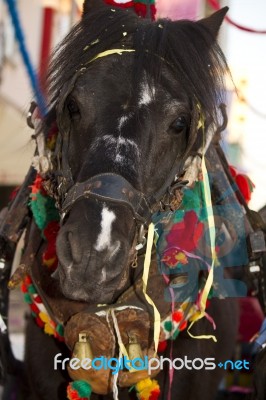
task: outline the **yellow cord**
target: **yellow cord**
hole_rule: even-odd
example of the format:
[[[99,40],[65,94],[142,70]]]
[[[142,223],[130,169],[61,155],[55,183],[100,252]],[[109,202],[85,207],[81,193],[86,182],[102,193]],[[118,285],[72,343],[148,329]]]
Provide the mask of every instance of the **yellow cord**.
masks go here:
[[[135,52],[135,50],[133,49],[111,49],[102,52],[98,54],[89,61],[86,63],[88,64],[100,58],[114,54],[122,55],[122,53],[127,52]]]
[[[154,225],[152,222],[149,226],[147,240],[146,252],[145,256],[143,274],[142,280],[143,282],[143,293],[148,303],[153,307],[154,313],[154,334],[155,352],[157,353],[158,346],[159,342],[160,330],[160,323],[161,321],[160,314],[156,306],[153,301],[149,296],[146,291],[147,291],[147,285],[148,281],[151,258],[152,249],[154,236]]]
[[[214,276],[214,268],[217,263],[217,257],[215,247],[215,223],[212,204],[211,196],[210,185],[207,168],[206,169],[205,153],[202,156],[202,168],[204,195],[204,201],[207,213],[207,218],[209,230],[212,262],[207,279],[201,297],[199,306],[199,310],[190,318],[191,323],[189,326],[187,331],[190,337],[200,339],[211,339],[217,342],[216,336],[212,335],[205,335],[195,336],[190,333],[190,329],[191,329],[195,322],[203,318],[207,314],[205,313],[206,307],[207,299],[213,284]],[[198,128],[203,128],[203,136],[204,134],[204,120],[202,114],[199,121]],[[201,107],[198,105],[199,111]]]

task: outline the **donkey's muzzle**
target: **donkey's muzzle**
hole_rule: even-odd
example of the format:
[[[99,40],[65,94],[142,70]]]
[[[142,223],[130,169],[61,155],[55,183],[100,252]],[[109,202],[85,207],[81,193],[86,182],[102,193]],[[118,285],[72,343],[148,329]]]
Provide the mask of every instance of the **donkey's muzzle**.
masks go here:
[[[86,198],[97,199],[104,202],[120,205],[124,205],[130,208],[137,222],[141,224],[148,224],[151,218],[152,212],[149,199],[145,195],[134,188],[126,179],[119,175],[112,173],[105,173],[96,175],[84,182],[78,183],[71,187],[66,196],[61,208],[61,212],[63,216],[69,212],[76,201],[82,198]]]

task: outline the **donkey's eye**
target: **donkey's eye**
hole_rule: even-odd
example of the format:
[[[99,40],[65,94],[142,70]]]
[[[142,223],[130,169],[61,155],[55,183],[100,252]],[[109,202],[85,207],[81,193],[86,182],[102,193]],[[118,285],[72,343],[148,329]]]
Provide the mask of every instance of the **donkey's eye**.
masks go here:
[[[79,108],[76,101],[72,98],[68,100],[66,105],[69,112],[71,116],[73,116],[79,114]]]
[[[186,130],[188,127],[188,123],[187,119],[183,116],[179,116],[171,125],[171,129],[176,133],[179,134]]]

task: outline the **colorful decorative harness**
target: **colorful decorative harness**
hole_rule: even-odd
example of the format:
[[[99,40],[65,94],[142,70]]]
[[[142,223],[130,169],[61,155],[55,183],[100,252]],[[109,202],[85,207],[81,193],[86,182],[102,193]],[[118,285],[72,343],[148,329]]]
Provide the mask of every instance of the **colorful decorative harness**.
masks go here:
[[[155,305],[146,292],[149,273],[149,268],[155,226],[156,246],[159,262],[164,263],[170,270],[177,267],[188,263],[190,258],[196,257],[193,253],[203,232],[203,225],[201,218],[206,219],[206,215],[201,216],[199,211],[203,205],[202,193],[204,193],[204,181],[198,181],[193,189],[184,189],[184,196],[180,210],[165,213],[157,212],[153,217],[153,221],[150,226],[148,236],[147,251],[145,260],[143,277],[144,285],[144,292],[147,302],[153,306],[155,319],[154,328],[154,336],[155,348],[162,352],[165,348],[167,339],[176,339],[180,331],[186,329],[188,319],[193,323],[205,315],[206,301],[208,294],[205,289],[201,289],[197,302],[188,310],[189,297],[178,310],[174,308],[174,299],[172,299],[173,307],[171,314],[162,321]],[[47,243],[42,259],[44,267],[55,270],[57,266],[57,259],[55,245],[56,237],[59,230],[59,213],[54,200],[47,193],[45,189],[46,184],[45,179],[38,175],[31,189],[31,198],[30,205],[35,221]],[[29,275],[26,276],[22,285],[25,301],[30,304],[32,314],[38,325],[47,333],[62,341],[64,340],[63,326],[54,322],[43,305],[42,300]],[[135,385],[140,400],[155,399],[159,396],[159,388],[157,383],[147,378]],[[83,397],[84,391],[89,395],[91,389],[88,383],[75,381],[68,389],[68,399],[78,398],[77,393]],[[184,239],[182,243],[176,237],[175,231],[179,231]],[[171,219],[170,229],[168,224],[168,232],[166,236],[165,221]],[[54,139],[49,135],[48,143],[54,143]],[[163,274],[164,279],[169,282],[168,274]],[[191,234],[195,235],[191,242]],[[200,300],[205,296],[203,302]],[[162,243],[164,243],[162,252]]]

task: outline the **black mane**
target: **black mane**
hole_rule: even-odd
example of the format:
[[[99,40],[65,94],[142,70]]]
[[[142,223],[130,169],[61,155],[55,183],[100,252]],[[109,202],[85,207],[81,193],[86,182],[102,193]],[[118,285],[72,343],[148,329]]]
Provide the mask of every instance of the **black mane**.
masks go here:
[[[223,100],[224,87],[223,80],[224,75],[228,70],[224,55],[212,35],[203,24],[186,20],[174,21],[163,19],[153,22],[138,18],[132,11],[105,6],[93,12],[83,15],[82,19],[71,31],[55,51],[52,58],[47,81],[50,105],[46,124],[51,118],[51,114],[54,114],[54,105],[64,84],[70,81],[77,71],[85,65],[99,53],[114,48],[135,48],[135,58],[133,70],[133,79],[137,82],[143,71],[147,71],[147,75],[156,80],[160,80],[162,68],[167,66],[178,81],[182,83],[193,103],[198,102],[205,117],[216,120],[217,105]]]

